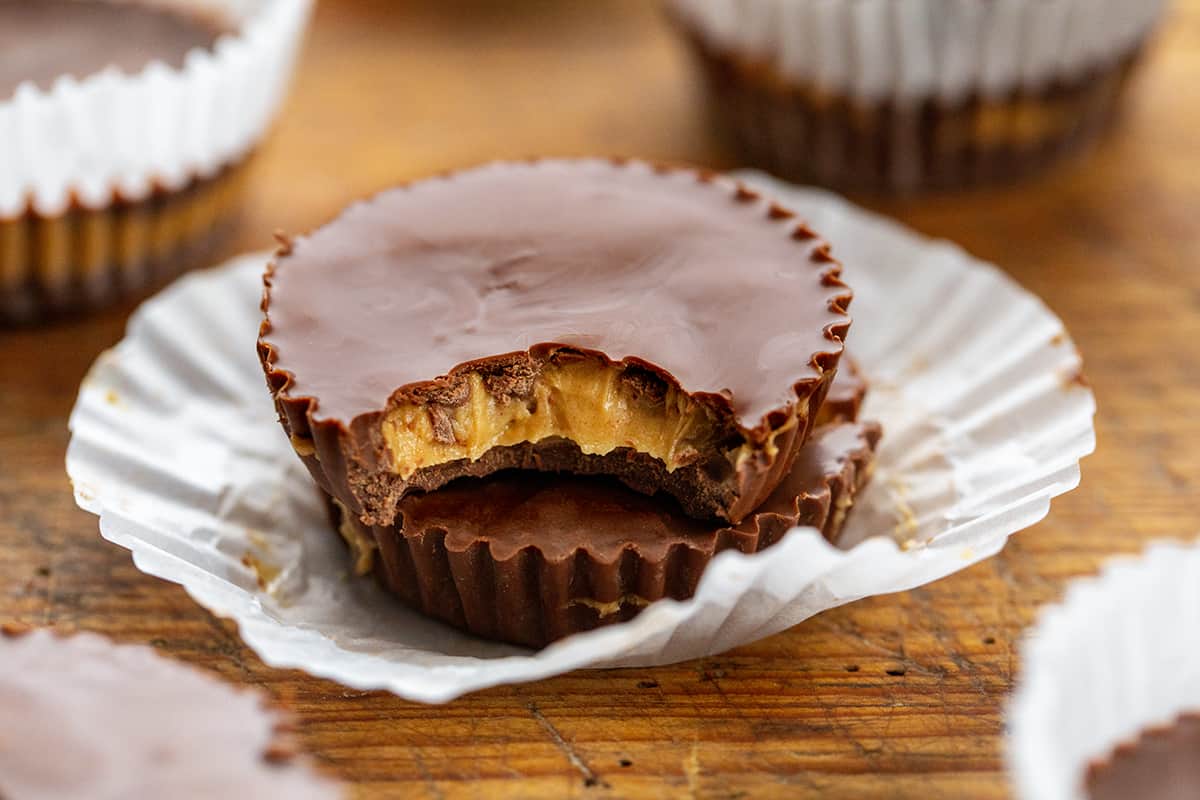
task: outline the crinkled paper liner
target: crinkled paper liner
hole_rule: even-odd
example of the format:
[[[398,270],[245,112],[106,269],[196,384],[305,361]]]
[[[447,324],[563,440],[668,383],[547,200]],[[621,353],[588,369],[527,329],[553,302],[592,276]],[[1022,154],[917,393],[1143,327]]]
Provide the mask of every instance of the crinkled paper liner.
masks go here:
[[[1036,169],[1095,138],[1110,121],[1138,54],[1163,11],[1162,0],[864,0],[852,3],[815,0],[672,0],[671,7],[695,46],[711,94],[713,117],[754,164],[787,178],[813,180],[837,186],[901,191],[954,187],[1008,179]]]
[[[45,91],[28,82],[0,103],[0,320],[21,321],[52,312],[95,306],[148,285],[147,274],[186,261],[188,247],[200,248],[227,227],[235,212],[242,164],[265,132],[285,94],[312,0],[139,0],[183,9],[219,12],[237,25],[237,31],[220,37],[212,50],[195,49],[177,70],[156,61],[134,75],[111,69],[80,79],[66,75]]]
[[[1152,544],[1141,558],[1116,558],[1097,577],[1073,582],[1062,602],[1043,611],[1036,627],[1029,634],[1022,651],[1023,677],[1008,711],[1008,758],[1018,796],[1024,800],[1082,800],[1088,766],[1107,757],[1120,745],[1133,742],[1144,730],[1172,723],[1182,714],[1200,712],[1200,544],[1163,543]]]
[[[404,608],[369,580],[351,578],[351,562],[325,516],[321,499],[279,428],[254,350],[264,255],[248,256],[216,270],[190,275],[144,305],[132,319],[125,340],[99,359],[83,385],[72,417],[67,466],[80,506],[99,515],[102,536],[130,550],[140,570],[181,584],[205,608],[237,621],[244,639],[269,665],[298,668],[361,689],[386,689],[413,700],[438,703],[487,686],[540,679],[581,667],[655,665],[709,655],[773,634],[824,610],[867,596],[906,590],[955,572],[1000,551],[1009,535],[1042,519],[1053,497],[1078,485],[1080,459],[1094,449],[1094,396],[1079,382],[1080,358],[1058,318],[1001,273],[945,242],[931,242],[826,193],[795,189],[753,178],[807,218],[836,248],[856,293],[851,346],[873,386],[862,413],[883,423],[886,432],[872,484],[860,499],[837,550],[812,529],[798,529],[761,554],[724,553],[712,561],[691,600],[655,602],[634,620],[565,639],[537,652],[472,638]]]

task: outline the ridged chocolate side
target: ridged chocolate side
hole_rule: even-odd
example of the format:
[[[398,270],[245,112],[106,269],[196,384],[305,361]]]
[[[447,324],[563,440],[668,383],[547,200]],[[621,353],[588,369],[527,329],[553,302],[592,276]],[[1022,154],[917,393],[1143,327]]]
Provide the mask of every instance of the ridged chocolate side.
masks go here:
[[[198,180],[178,191],[159,190],[140,202],[117,197],[105,208],[91,209],[76,204],[59,216],[45,217],[29,211],[14,219],[0,219],[0,325],[31,322],[55,316],[95,309],[147,292],[190,267],[202,265],[236,229],[247,168],[244,160],[211,178]]]
[[[1067,83],[1059,82],[1036,91],[1018,89],[998,98],[971,96],[953,105],[934,98],[902,106],[890,100],[869,105],[802,86],[795,86],[769,68],[712,48],[701,36],[689,31],[687,35],[708,88],[711,118],[751,164],[789,180],[818,183],[845,189],[905,192],[1007,182],[1036,171],[1092,142],[1107,128],[1116,111],[1120,94],[1142,49],[1141,43],[1121,59]]]
[[[664,176],[695,175],[696,191],[724,191],[734,204],[755,204],[767,220],[787,228],[801,258],[807,258],[816,268],[828,308],[838,319],[821,330],[828,348],[811,354],[810,366],[816,377],[799,378],[791,387],[794,400],[765,414],[756,426],[740,424],[731,398],[721,393],[691,392],[666,368],[632,356],[615,362],[602,352],[574,345],[550,342],[533,345],[526,353],[482,354],[477,359],[457,365],[444,376],[397,388],[385,407],[355,415],[349,420],[320,416],[320,398],[293,392],[296,376],[276,365],[281,356],[272,336],[272,290],[282,265],[292,253],[291,242],[285,241],[265,271],[262,307],[265,315],[257,348],[282,424],[319,486],[369,524],[389,524],[396,516],[398,504],[409,490],[433,490],[460,476],[478,475],[516,465],[512,460],[526,457],[523,451],[498,450],[474,462],[460,462],[421,470],[409,480],[392,474],[380,427],[389,409],[402,402],[427,401],[455,393],[464,376],[475,370],[504,377],[506,383],[527,379],[527,370],[556,351],[569,352],[606,363],[646,370],[711,411],[726,428],[737,430],[756,451],[724,479],[716,480],[702,468],[668,471],[661,465],[642,464],[619,474],[626,483],[644,491],[670,491],[694,516],[740,521],[763,501],[787,473],[808,436],[837,369],[850,320],[846,313],[852,294],[840,278],[841,266],[831,255],[828,245],[794,215],[739,183],[709,172],[654,166],[654,173]],[[629,460],[619,452],[605,456],[582,456],[580,472],[604,472]],[[651,168],[642,162],[612,161],[613,170]],[[561,167],[565,162],[544,162]]]
[[[401,521],[395,526],[368,526],[332,507],[339,524],[376,544],[375,575],[385,587],[417,610],[480,636],[538,648],[570,634],[632,618],[648,603],[664,598],[685,599],[693,595],[701,575],[716,554],[731,548],[749,554],[771,546],[796,525],[816,527],[831,541],[836,539],[856,494],[869,479],[881,430],[875,423],[828,426],[815,433],[788,477],[757,512],[735,527],[702,522],[684,515],[672,501],[635,494],[606,479],[507,472],[480,480],[467,479],[427,495],[409,495],[401,505]]]

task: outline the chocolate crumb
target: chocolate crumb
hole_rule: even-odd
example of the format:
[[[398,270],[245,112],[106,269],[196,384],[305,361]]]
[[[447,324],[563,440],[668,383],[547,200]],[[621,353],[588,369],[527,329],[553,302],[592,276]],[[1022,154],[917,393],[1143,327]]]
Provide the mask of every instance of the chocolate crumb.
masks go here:
[[[283,256],[290,255],[293,251],[294,243],[292,238],[287,235],[284,231],[278,229],[273,232],[273,237],[278,244],[277,254]]]
[[[295,746],[290,742],[277,740],[269,744],[266,749],[262,752],[262,758],[264,762],[274,765],[281,765],[289,763],[298,756],[298,752]]]
[[[427,409],[434,439],[437,443],[452,444],[456,442],[456,438],[451,417],[447,408],[440,405],[429,405]]]

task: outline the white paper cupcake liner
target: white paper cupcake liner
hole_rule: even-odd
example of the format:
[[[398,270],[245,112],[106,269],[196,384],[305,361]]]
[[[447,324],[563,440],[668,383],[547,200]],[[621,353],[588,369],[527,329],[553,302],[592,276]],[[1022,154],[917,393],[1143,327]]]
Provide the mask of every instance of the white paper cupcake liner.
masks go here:
[[[182,585],[205,608],[236,621],[247,644],[272,666],[300,668],[360,689],[386,689],[413,700],[439,702],[492,685],[533,680],[582,667],[664,664],[712,654],[779,632],[821,611],[870,595],[901,591],[943,577],[998,552],[1009,535],[1042,519],[1052,498],[1076,486],[1080,459],[1094,448],[1094,397],[1077,381],[1080,359],[1058,318],[998,271],[945,242],[931,242],[823,192],[790,189],[756,178],[766,191],[779,194],[833,243],[856,294],[850,347],[874,385],[863,417],[882,421],[885,431],[875,476],[847,525],[848,550],[832,548],[814,529],[799,529],[760,554],[723,553],[706,570],[693,600],[656,602],[633,621],[574,636],[536,653],[476,639],[409,611],[369,581],[350,577],[350,558],[327,520],[322,502],[279,427],[254,349],[264,255],[253,256],[183,279],[138,310],[123,342],[100,358],[82,387],[72,419],[67,465],[79,506],[99,515],[102,536],[130,550],[139,569]]]
[[[264,133],[285,93],[312,0],[139,0],[190,9],[216,10],[237,23],[237,32],[221,37],[211,52],[202,48],[189,53],[181,70],[156,62],[134,75],[110,69],[92,76],[61,78],[46,92],[27,82],[11,98],[0,105],[0,220],[19,217],[29,211],[48,218],[62,214],[74,199],[86,208],[104,208],[117,198],[130,202],[146,198],[154,189],[177,190],[194,179],[210,177],[248,153]]]
[[[1022,649],[1023,677],[1009,709],[1008,761],[1020,800],[1083,800],[1085,776],[1091,762],[1108,757],[1118,745],[1135,741],[1144,730],[1174,722],[1181,714],[1200,712],[1200,544],[1159,543],[1149,547],[1143,557],[1114,559],[1097,578],[1077,581],[1070,586],[1062,603],[1045,609]]]
[[[900,104],[934,98],[953,104],[973,94],[986,98],[1006,95],[1020,89],[1033,92],[1110,64],[1131,53],[1152,30],[1165,5],[1163,0],[852,0],[668,0],[672,8],[716,49],[741,55],[774,68],[803,87],[873,103],[891,100]]]

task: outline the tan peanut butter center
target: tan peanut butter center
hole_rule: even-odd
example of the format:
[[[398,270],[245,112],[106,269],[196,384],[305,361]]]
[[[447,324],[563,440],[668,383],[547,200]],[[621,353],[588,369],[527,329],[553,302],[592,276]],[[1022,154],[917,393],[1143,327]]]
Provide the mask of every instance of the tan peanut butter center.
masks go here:
[[[383,419],[382,432],[392,459],[392,470],[405,479],[421,468],[463,459],[476,460],[495,447],[538,442],[554,436],[572,440],[587,455],[602,455],[624,446],[660,460],[669,472],[696,459],[697,454],[718,449],[721,432],[706,408],[672,385],[656,395],[641,391],[636,383],[625,379],[623,367],[584,360],[544,364],[527,396],[498,397],[489,392],[480,373],[469,373],[467,400],[455,406],[408,403],[393,407]],[[750,452],[744,443],[725,452],[733,465]]]

